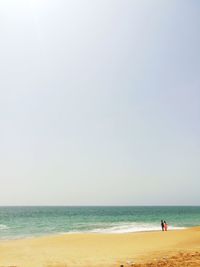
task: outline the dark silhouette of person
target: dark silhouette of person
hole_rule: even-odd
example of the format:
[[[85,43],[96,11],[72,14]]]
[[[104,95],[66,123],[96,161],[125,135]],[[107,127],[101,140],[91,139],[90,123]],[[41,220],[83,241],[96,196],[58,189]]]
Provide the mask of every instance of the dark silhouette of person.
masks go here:
[[[162,219],[161,221],[161,226],[163,232],[164,230],[164,223]]]

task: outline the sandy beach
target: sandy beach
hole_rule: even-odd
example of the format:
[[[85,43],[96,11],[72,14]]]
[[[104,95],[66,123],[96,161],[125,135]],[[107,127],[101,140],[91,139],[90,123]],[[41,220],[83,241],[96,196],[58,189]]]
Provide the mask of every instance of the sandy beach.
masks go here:
[[[187,229],[164,232],[149,232],[125,234],[65,234],[58,236],[52,236],[18,240],[0,241],[0,266],[3,267],[54,267],[78,266],[82,267],[97,266],[101,267],[106,266],[110,267],[119,266],[196,266],[200,266],[200,227]]]

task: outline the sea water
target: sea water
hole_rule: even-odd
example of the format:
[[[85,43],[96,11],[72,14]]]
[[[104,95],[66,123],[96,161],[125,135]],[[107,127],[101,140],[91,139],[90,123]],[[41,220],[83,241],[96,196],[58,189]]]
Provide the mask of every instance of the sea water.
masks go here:
[[[115,207],[61,207],[0,207],[0,239],[14,239],[37,236],[65,233],[78,233],[82,232],[87,233],[124,233],[144,231],[153,231],[160,230],[160,220],[166,220],[169,226],[169,230],[174,229],[180,229],[200,225],[200,206],[171,206],[169,207],[165,206],[148,207],[141,206]]]

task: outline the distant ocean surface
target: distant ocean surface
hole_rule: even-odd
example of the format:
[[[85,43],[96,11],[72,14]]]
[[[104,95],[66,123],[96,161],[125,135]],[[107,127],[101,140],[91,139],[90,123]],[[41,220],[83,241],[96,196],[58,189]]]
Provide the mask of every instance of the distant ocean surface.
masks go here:
[[[89,233],[122,233],[160,230],[160,219],[166,220],[169,225],[169,229],[180,229],[200,225],[200,207],[183,206],[163,207],[146,207],[138,206],[118,207],[113,207],[0,207],[0,239],[14,239],[37,236],[66,233]]]

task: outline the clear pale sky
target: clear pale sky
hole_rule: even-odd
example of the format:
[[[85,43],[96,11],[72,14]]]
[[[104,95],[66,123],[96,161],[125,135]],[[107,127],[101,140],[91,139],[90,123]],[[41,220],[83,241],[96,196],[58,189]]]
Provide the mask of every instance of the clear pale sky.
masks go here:
[[[200,205],[200,170],[200,2],[196,0],[181,1],[173,0],[136,0],[1,0],[0,5],[0,120],[1,124],[0,137],[0,205]]]

